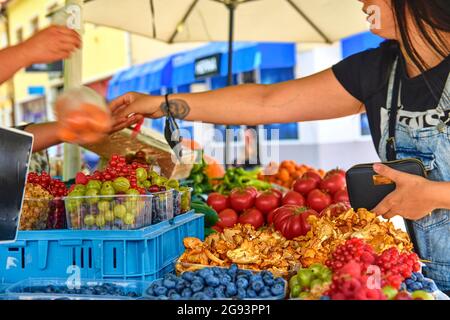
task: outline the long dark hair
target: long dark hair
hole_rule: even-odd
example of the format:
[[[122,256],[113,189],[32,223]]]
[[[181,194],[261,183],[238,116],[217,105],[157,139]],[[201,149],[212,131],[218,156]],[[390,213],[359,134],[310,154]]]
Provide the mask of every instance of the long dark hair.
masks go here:
[[[417,51],[412,42],[410,26],[408,26],[408,14],[411,16],[414,23],[421,36],[434,51],[444,59],[450,54],[450,49],[448,43],[441,36],[441,32],[450,32],[450,0],[391,0],[397,26],[406,55],[420,71],[425,81],[436,99],[439,99],[440,93],[435,92],[435,87],[430,80],[425,75],[425,71],[430,68]],[[386,49],[384,66],[389,69],[392,68],[393,63],[398,56],[399,52],[399,42],[395,41],[387,41],[381,45]]]
[[[407,22],[407,17],[408,11],[411,16],[415,25],[420,33],[420,35],[435,52],[445,59],[450,53],[450,48],[439,32],[450,32],[450,0],[391,0],[399,32],[407,55],[422,73],[429,67],[422,57],[418,53],[412,44],[411,36],[411,32],[408,27]]]

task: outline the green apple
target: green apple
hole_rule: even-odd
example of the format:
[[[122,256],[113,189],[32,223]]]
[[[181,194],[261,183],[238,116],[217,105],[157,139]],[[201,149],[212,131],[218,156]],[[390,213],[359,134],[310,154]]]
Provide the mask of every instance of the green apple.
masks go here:
[[[435,300],[432,294],[429,293],[423,290],[416,290],[418,291],[414,291],[411,296],[415,300]]]
[[[79,192],[84,195],[86,191],[86,186],[84,185],[78,184],[74,187],[73,191],[75,191]]]
[[[382,288],[383,295],[384,294],[388,300],[394,300],[398,293],[398,290],[391,286],[386,286]]]
[[[105,212],[109,210],[110,210],[110,202],[105,200],[103,200],[97,203],[99,204],[97,205],[100,212]]]
[[[113,187],[116,192],[127,192],[130,187],[130,182],[127,178],[121,177],[117,177],[112,184]]]
[[[99,191],[98,189],[94,189],[92,188],[87,190],[85,196],[88,197],[86,200],[88,203],[92,205],[93,204],[98,203],[99,199],[98,194],[99,196]]]
[[[179,189],[179,182],[177,180],[173,179],[169,179],[166,183],[166,185],[168,188],[175,189],[175,190]]]
[[[140,192],[138,190],[134,189],[130,189],[125,193],[128,195],[140,195]]]
[[[292,288],[295,286],[299,285],[298,279],[297,275],[295,275],[291,277],[289,281],[289,287]]]
[[[97,180],[91,180],[87,183],[86,188],[87,189],[95,189],[100,190],[102,186],[102,185],[101,181]]]
[[[125,225],[133,225],[135,222],[135,216],[132,214],[131,213],[127,213],[124,218],[123,221]]]
[[[305,300],[309,298],[309,292],[301,292],[298,297],[301,299]]]
[[[114,217],[118,218],[123,220],[125,217],[127,213],[127,208],[123,205],[116,205],[113,210]]]
[[[136,171],[136,175],[137,179],[139,182],[143,182],[147,180],[148,176],[147,171],[143,168],[137,168]]]
[[[298,298],[301,293],[301,287],[300,285],[296,285],[292,287],[291,288],[291,292],[290,294],[292,298]]]
[[[311,270],[309,269],[300,269],[298,272],[297,276],[299,284],[303,287],[301,288],[310,288],[310,285],[313,278],[313,274]]]
[[[115,194],[115,189],[111,186],[113,185],[103,185],[101,190],[100,193],[103,196],[105,196],[101,198],[106,201],[110,201],[114,198],[112,196],[116,195]],[[106,197],[107,196],[109,197]]]
[[[84,224],[87,226],[94,226],[96,222],[96,219],[94,215],[86,215],[84,218]]]
[[[146,189],[150,188],[152,185],[150,181],[149,180],[145,180],[144,182],[143,180],[143,184]]]
[[[102,227],[104,227],[106,223],[105,216],[102,214],[98,214],[95,219],[95,222],[97,226],[101,228]]]
[[[107,222],[111,222],[114,221],[115,217],[115,214],[110,210],[108,210],[103,213],[105,221]]]

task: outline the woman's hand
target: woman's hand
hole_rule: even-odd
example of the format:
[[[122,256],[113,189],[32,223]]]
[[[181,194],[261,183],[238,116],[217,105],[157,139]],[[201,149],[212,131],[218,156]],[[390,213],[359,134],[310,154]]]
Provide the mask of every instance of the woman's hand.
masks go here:
[[[128,123],[128,126],[138,122],[142,117],[155,118],[159,118],[163,116],[163,113],[161,109],[162,98],[133,92],[131,92],[117,98],[110,103],[110,109],[115,122],[120,123]],[[159,100],[159,103],[156,101]]]
[[[418,220],[430,214],[434,210],[440,207],[442,201],[441,199],[445,194],[449,192],[448,186],[440,183],[431,181],[419,176],[405,173],[395,170],[387,166],[380,164],[374,164],[374,171],[378,174],[388,178],[396,183],[396,189],[383,200],[373,211],[378,215],[382,215],[384,218],[389,219],[397,215],[410,220]]]
[[[73,52],[81,47],[81,37],[77,32],[66,27],[60,26],[51,26],[45,29],[44,29],[17,46],[18,52],[22,58],[24,66],[26,66],[37,63],[51,63],[60,60],[69,58]]]

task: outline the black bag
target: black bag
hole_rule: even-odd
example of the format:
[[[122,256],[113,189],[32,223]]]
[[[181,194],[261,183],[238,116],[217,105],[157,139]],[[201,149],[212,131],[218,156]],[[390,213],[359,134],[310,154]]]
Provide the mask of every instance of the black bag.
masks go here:
[[[389,194],[395,190],[395,184],[387,178],[378,175],[373,169],[373,164],[361,164],[353,167],[347,171],[346,176],[348,193],[351,206],[356,209],[363,208],[370,210],[374,208]],[[417,159],[405,159],[382,163],[393,169],[407,173],[425,177],[427,176],[425,168],[422,162]]]

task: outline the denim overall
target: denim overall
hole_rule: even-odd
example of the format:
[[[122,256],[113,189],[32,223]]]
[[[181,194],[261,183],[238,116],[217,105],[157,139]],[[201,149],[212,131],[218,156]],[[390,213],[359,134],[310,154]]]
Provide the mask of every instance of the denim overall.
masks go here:
[[[435,127],[419,129],[413,129],[397,121],[396,125],[395,142],[397,159],[414,158],[421,160],[424,164],[430,180],[437,181],[450,181],[450,118],[445,123],[441,122]],[[425,262],[426,266],[423,270],[424,274],[435,281],[440,290],[450,292],[450,210],[435,210],[432,214],[412,223],[412,227],[418,247],[416,251]],[[383,129],[378,152],[382,161],[387,161],[386,148],[389,135],[389,126],[387,122]],[[394,82],[398,63],[396,61],[390,77],[388,91],[387,108],[390,113],[393,98]],[[438,106],[442,110],[450,110],[450,102],[445,97],[450,95],[450,73]],[[398,107],[402,107],[401,94],[399,94]],[[420,195],[411,195],[411,197],[420,197]]]

